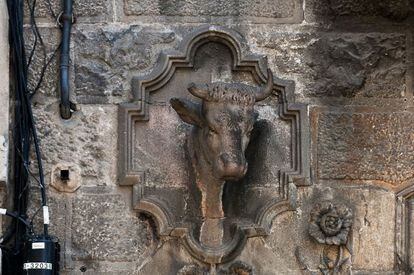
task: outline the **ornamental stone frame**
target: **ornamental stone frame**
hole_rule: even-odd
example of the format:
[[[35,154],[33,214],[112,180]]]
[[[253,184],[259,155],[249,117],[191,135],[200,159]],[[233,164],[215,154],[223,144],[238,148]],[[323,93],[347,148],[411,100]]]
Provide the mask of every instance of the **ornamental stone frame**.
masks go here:
[[[216,265],[231,261],[243,250],[247,238],[251,238],[268,235],[273,219],[281,213],[295,209],[296,195],[296,187],[309,185],[308,127],[307,106],[294,103],[294,83],[274,77],[270,97],[257,106],[258,120],[255,124],[250,143],[246,150],[246,157],[249,163],[249,168],[245,177],[237,183],[225,185],[223,192],[223,208],[227,222],[224,226],[223,242],[216,246],[206,246],[198,241],[201,223],[200,194],[195,187],[195,177],[189,164],[189,157],[186,144],[188,128],[173,112],[168,102],[173,97],[187,98],[197,103],[201,100],[187,92],[187,87],[190,82],[207,84],[219,81],[229,83],[241,83],[257,87],[265,84],[267,67],[265,58],[251,54],[243,37],[231,30],[223,27],[207,26],[199,29],[185,37],[177,50],[166,52],[161,55],[156,66],[150,74],[132,78],[133,101],[119,105],[119,186],[132,186],[133,208],[138,212],[150,215],[155,221],[158,237],[166,240],[177,239],[194,258],[207,264]]]
[[[413,262],[414,254],[414,248],[413,244],[411,240],[414,230],[414,186],[412,181],[410,184],[398,192],[396,194],[396,211],[395,216],[396,220],[395,222],[396,226],[395,235],[395,271],[401,273],[408,274],[412,272],[412,268],[411,263]]]

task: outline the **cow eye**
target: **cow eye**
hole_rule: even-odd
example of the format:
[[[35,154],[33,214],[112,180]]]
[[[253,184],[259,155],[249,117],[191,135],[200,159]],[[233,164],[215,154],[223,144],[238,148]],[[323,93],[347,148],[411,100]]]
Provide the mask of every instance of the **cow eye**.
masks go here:
[[[217,134],[217,131],[211,127],[209,127],[209,133],[212,134]]]

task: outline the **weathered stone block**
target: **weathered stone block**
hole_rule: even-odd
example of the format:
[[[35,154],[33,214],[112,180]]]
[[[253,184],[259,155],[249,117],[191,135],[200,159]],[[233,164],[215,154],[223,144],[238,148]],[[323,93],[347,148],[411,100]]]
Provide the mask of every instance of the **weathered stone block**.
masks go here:
[[[333,19],[332,12],[330,8],[329,1],[311,0],[306,0],[305,4],[304,13],[304,18],[306,22],[327,22]]]
[[[28,73],[28,88],[31,93],[35,90],[40,80],[42,81],[38,89],[34,102],[41,102],[48,97],[52,98],[58,96],[59,76],[59,53],[60,33],[58,29],[50,28],[39,28],[39,32],[42,38],[44,44],[43,48],[38,39],[32,59],[30,59],[31,54],[35,41],[35,36],[31,28],[25,28],[24,32],[24,36],[26,44],[26,54],[30,62]],[[42,79],[42,71],[45,65],[47,65]]]
[[[98,22],[110,19],[110,16],[112,12],[112,1],[108,0],[89,0],[87,1],[74,1],[73,8],[74,15],[82,22]],[[63,9],[62,1],[58,0],[40,0],[36,2],[36,6],[34,11],[35,17],[40,18],[46,18],[51,20],[55,20]],[[27,4],[28,1],[25,2],[25,14],[28,18],[30,14],[30,8]],[[32,1],[28,2],[32,3]]]
[[[353,187],[355,188],[340,188],[336,189],[337,196],[344,198],[353,209],[354,215],[351,239],[353,250],[353,270],[368,270],[374,272],[380,272],[383,274],[388,271],[392,271],[394,267],[394,257],[395,253],[394,249],[395,209],[395,195],[391,192],[379,189]],[[370,271],[366,273],[372,274]]]
[[[272,18],[286,18],[293,17],[301,7],[301,1],[280,0],[262,1],[235,0],[225,1],[208,1],[204,0],[190,1],[185,1],[179,4],[174,1],[155,1],[147,0],[143,1],[131,0],[124,0],[124,11],[126,15],[154,15],[177,16],[246,16]]]
[[[324,179],[377,180],[397,185],[414,176],[414,114],[406,112],[396,113],[326,113],[320,114],[318,121],[317,155],[318,177]]]
[[[60,118],[58,110],[58,104],[53,104],[42,110],[35,109],[35,113],[38,131],[38,135],[42,146],[42,154],[46,172],[51,172],[53,166],[58,164],[63,163],[80,168],[80,177],[82,181],[82,185],[112,185],[116,184],[116,158],[117,154],[116,131],[116,106],[82,106],[82,109],[74,113],[70,121],[64,121]],[[47,177],[48,182],[51,177]]]
[[[131,87],[130,87],[132,72],[143,71],[148,70],[158,57],[162,45],[168,45],[175,41],[175,33],[168,29],[159,29],[157,30],[144,28],[137,26],[131,26],[127,28],[115,26],[108,26],[103,28],[82,28],[77,31],[74,38],[75,44],[75,82],[77,101],[84,103],[95,103],[100,102],[104,103],[123,100],[131,97]]]
[[[306,2],[305,15],[305,20],[311,22],[318,21],[322,21],[326,19],[333,19],[347,16],[360,17],[376,17],[380,16],[399,21],[404,20],[410,14],[410,0],[344,0],[337,0],[325,1],[311,0]]]
[[[272,234],[264,240],[251,239],[239,259],[254,266],[259,274],[301,274],[302,265],[313,271],[318,271],[320,266],[324,250],[333,249],[336,254],[339,247],[319,244],[309,235],[309,226],[310,212],[315,203],[325,200],[343,203],[352,209],[353,215],[353,223],[351,229],[351,233],[348,237],[348,246],[352,251],[352,270],[357,272],[364,270],[366,274],[386,274],[393,270],[394,258],[395,196],[391,191],[361,185],[350,187],[339,186],[331,187],[325,187],[330,184],[324,182],[323,186],[310,190],[299,190],[298,195],[298,206],[296,211],[287,212],[275,218],[272,227]],[[298,261],[297,255],[302,258]]]
[[[120,274],[125,275],[137,275],[136,268],[136,262],[112,261],[92,261],[84,260],[82,261],[74,261],[74,265],[72,269],[67,269],[67,271],[61,271],[60,274],[65,275],[93,275],[97,274],[102,275],[116,275]]]
[[[66,240],[66,237],[69,232],[68,224],[70,223],[71,207],[69,199],[63,195],[57,193],[49,190],[47,192],[47,202],[49,209],[50,216],[49,233],[58,239],[60,244],[63,246]],[[28,217],[33,218],[35,233],[39,234],[43,234],[43,216],[41,206],[41,194],[39,186],[32,183],[30,190],[30,197],[28,209]]]
[[[84,194],[75,198],[73,202],[72,239],[72,245],[75,260],[83,260],[87,259],[92,260],[123,261],[136,261],[146,250],[148,243],[147,237],[148,232],[144,223],[139,221],[138,217],[130,210],[123,196],[115,194]]]
[[[379,15],[399,20],[403,19],[407,16],[410,9],[410,5],[409,0],[391,0],[393,1],[385,0],[377,1],[367,0],[359,1],[351,0],[343,1],[335,0],[331,2],[331,9],[335,15],[343,16],[344,15],[366,15],[377,16]]]
[[[394,33],[323,33],[311,31],[301,32],[252,32],[252,39],[258,46],[270,49],[269,56],[281,76],[289,77],[293,74],[297,75],[303,90],[298,92],[308,96],[361,97],[397,98],[405,95],[406,82],[406,34]]]

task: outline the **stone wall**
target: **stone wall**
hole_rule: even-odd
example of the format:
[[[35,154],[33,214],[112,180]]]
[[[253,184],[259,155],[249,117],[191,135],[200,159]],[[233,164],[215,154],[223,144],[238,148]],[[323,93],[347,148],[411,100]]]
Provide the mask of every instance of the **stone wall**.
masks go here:
[[[3,81],[0,84],[0,100],[2,107],[0,114],[0,184],[4,184],[7,180],[7,170],[9,131],[9,81],[7,77],[4,77]],[[4,1],[0,1],[0,6],[0,71],[4,76],[8,76],[9,72],[9,68],[8,65],[9,61],[8,44],[8,24],[7,9]]]
[[[410,200],[414,163],[414,33],[413,0],[380,1],[366,0],[327,1],[305,0],[213,1],[91,0],[75,2],[76,23],[73,29],[71,52],[71,95],[78,109],[70,120],[62,120],[59,115],[58,64],[55,58],[46,72],[45,80],[33,102],[46,173],[51,214],[51,233],[58,237],[62,246],[62,274],[174,274],[185,265],[193,262],[188,254],[172,242],[158,239],[153,221],[133,210],[131,188],[118,186],[118,104],[133,101],[131,86],[132,77],[148,74],[156,65],[161,52],[176,48],[189,32],[206,25],[224,26],[237,32],[244,37],[251,53],[266,56],[269,66],[277,77],[294,81],[294,102],[308,105],[309,135],[310,186],[297,188],[297,208],[278,216],[273,223],[270,236],[250,239],[239,259],[255,267],[257,274],[296,274],[319,271],[324,248],[310,238],[307,231],[310,212],[315,203],[324,199],[343,202],[352,208],[354,216],[349,246],[351,266],[354,274],[393,274],[394,270],[403,270],[414,248],[404,245],[409,235],[402,228],[410,228],[410,219],[401,214]],[[45,0],[38,0],[37,19],[49,59],[59,44],[60,32]],[[60,167],[68,167],[78,189],[72,193],[61,192],[52,187]],[[31,71],[31,88],[36,83],[42,61],[41,51],[37,51]],[[0,112],[0,147],[6,130],[7,113]],[[0,102],[7,102],[4,79],[0,84]],[[58,15],[60,1],[51,0],[53,13]],[[30,26],[26,26],[27,41],[33,41]],[[4,55],[0,54],[0,71],[4,71]],[[32,200],[32,209],[37,209],[38,197]],[[1,37],[5,37],[4,24],[0,24]],[[168,115],[176,121],[175,113],[170,111]],[[0,53],[5,44],[0,41]],[[0,153],[0,168],[4,158]]]
[[[2,106],[0,113],[0,201],[2,206],[4,205],[4,201],[6,186],[8,175],[8,166],[9,122],[9,81],[8,77],[9,73],[9,66],[8,68],[9,60],[8,35],[8,21],[7,10],[5,1],[0,1],[0,73],[4,76],[3,80],[0,84],[0,102]],[[0,229],[2,229],[2,217],[0,217]],[[0,270],[1,268],[1,259],[0,261]]]

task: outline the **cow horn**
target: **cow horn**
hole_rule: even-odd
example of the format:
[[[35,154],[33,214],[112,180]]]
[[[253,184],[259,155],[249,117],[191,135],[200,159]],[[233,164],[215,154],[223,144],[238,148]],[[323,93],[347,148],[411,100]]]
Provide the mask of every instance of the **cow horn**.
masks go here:
[[[256,95],[256,102],[259,101],[266,99],[270,95],[273,90],[273,75],[270,69],[267,69],[267,82],[264,88],[261,88],[257,94]]]
[[[197,97],[201,99],[207,99],[207,89],[201,89],[199,86],[194,83],[190,83],[187,88],[190,93],[196,97]]]

